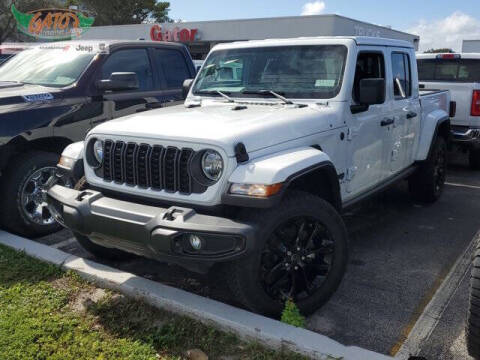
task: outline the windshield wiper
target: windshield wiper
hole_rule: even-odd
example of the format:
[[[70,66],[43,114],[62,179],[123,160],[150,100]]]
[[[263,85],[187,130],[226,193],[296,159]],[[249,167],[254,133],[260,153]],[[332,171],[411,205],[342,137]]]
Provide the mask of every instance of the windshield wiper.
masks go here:
[[[293,102],[280,94],[271,90],[250,90],[246,89],[248,90],[242,90],[241,93],[244,94],[250,94],[267,95],[271,95],[281,100],[286,104],[290,105],[294,104]]]
[[[224,92],[217,90],[209,90],[207,91],[199,91],[193,94],[198,95],[219,95],[226,99],[229,102],[233,103],[236,101],[227,94],[231,94],[228,92]]]

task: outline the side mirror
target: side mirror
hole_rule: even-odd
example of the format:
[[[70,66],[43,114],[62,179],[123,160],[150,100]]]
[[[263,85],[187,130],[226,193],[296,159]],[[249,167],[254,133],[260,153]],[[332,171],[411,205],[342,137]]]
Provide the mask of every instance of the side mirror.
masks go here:
[[[110,90],[114,91],[125,90],[134,90],[139,88],[139,83],[137,74],[134,72],[115,72],[111,74],[109,79],[99,80],[96,85],[99,90]]]
[[[385,101],[385,79],[381,78],[368,78],[360,80],[359,87],[359,101],[361,105],[369,105],[380,104]]]
[[[194,79],[187,79],[183,81],[182,94],[184,100],[187,96],[193,83]]]

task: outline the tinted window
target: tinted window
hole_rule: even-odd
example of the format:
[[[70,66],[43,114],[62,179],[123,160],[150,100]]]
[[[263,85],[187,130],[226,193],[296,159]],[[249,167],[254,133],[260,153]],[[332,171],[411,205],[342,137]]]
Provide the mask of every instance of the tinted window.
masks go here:
[[[184,55],[180,51],[167,49],[156,49],[155,52],[156,61],[161,64],[165,78],[167,88],[181,88],[184,80],[192,77],[188,68]]]
[[[419,79],[423,81],[436,81],[459,82],[480,82],[480,60],[472,59],[419,59],[418,63]]]
[[[108,79],[113,72],[135,72],[138,77],[140,90],[153,90],[153,77],[150,63],[147,51],[146,49],[128,49],[117,51],[110,55],[102,67],[102,79]]]
[[[392,53],[392,67],[393,79],[394,93],[395,97],[401,98],[400,89],[396,83],[396,79],[398,78],[407,97],[411,97],[411,73],[409,55],[402,53]]]

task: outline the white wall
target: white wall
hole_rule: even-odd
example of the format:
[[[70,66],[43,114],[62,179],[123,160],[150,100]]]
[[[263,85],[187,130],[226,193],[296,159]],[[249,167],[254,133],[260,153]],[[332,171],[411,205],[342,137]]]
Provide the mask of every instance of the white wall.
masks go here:
[[[480,40],[464,40],[463,43],[462,48],[462,52],[467,53],[480,53]]]

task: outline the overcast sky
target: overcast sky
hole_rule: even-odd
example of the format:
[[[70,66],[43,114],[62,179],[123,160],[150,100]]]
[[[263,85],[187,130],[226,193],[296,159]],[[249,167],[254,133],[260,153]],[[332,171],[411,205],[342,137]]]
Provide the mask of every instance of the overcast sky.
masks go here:
[[[480,39],[480,0],[399,0],[395,1],[389,0],[380,1],[376,0],[333,0],[317,1],[287,0],[205,0],[201,1],[185,0],[170,0],[171,6],[170,16],[175,19],[182,19],[187,21],[285,16],[324,14],[337,14],[380,25],[389,25],[395,29],[418,34],[421,38],[420,46],[422,51],[429,48],[449,47],[460,51],[462,39]]]

